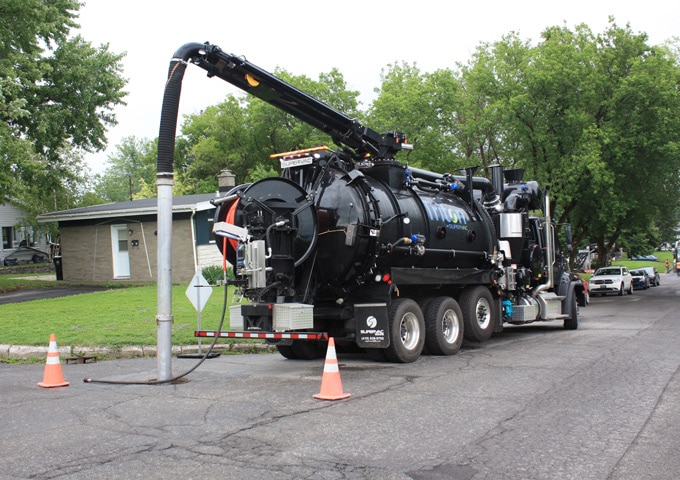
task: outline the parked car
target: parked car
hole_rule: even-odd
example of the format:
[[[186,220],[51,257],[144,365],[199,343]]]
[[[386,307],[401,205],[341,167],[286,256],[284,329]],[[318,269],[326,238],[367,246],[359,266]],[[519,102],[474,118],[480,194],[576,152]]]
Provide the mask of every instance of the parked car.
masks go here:
[[[652,261],[657,262],[660,260],[655,256],[651,254],[647,255],[638,256],[631,258],[631,260],[636,261]]]
[[[650,288],[650,283],[651,285],[650,279],[646,270],[644,269],[635,269],[629,271],[632,276],[634,289],[637,290],[642,290]]]
[[[641,267],[642,271],[643,269],[647,274],[649,278],[650,282],[650,286],[659,286],[660,284],[660,279],[661,277],[659,273],[655,267],[649,266],[647,267]]]
[[[610,293],[616,293],[623,296],[624,291],[631,295],[634,289],[633,285],[632,276],[626,267],[622,266],[611,266],[609,267],[603,267],[598,269],[589,281],[590,293],[591,297],[602,295],[606,295]]]
[[[20,246],[12,253],[4,257],[3,262],[3,266],[9,266],[27,263],[37,263],[46,262],[48,259],[48,254],[40,250],[30,247],[24,246]]]

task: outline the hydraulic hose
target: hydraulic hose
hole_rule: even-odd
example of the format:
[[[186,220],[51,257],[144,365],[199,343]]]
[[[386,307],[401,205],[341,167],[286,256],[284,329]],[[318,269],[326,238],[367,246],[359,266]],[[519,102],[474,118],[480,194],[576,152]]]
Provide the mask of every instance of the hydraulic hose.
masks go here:
[[[187,66],[187,61],[204,49],[206,45],[198,43],[188,43],[178,49],[175,53],[170,63],[164,94],[159,132],[157,164],[157,176],[172,175],[175,144],[175,139],[182,80]]]

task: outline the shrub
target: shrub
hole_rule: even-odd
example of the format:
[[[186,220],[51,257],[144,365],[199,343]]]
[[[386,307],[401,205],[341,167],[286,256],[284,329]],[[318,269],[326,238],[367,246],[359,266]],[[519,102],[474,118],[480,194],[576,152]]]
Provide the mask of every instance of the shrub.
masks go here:
[[[223,270],[221,266],[216,265],[212,265],[203,268],[202,273],[204,277],[210,285],[216,285],[223,280]],[[232,267],[228,267],[227,272],[227,279],[234,279],[233,271]]]

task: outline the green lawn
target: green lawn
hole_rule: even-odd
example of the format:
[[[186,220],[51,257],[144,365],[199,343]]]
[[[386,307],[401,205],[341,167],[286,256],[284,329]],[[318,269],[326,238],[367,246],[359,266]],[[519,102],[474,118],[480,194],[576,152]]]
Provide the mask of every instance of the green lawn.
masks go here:
[[[658,262],[648,261],[640,261],[628,260],[626,256],[622,260],[611,263],[612,265],[625,266],[630,270],[637,269],[641,267],[651,266],[655,267],[660,274],[665,274],[665,260],[668,259],[670,263],[670,267],[673,268],[673,256],[671,251],[657,251],[652,254],[660,260]],[[588,281],[593,274],[581,274],[582,278]]]
[[[59,346],[102,346],[155,345],[157,332],[155,318],[157,311],[157,287],[153,285],[123,288],[59,298],[39,300],[14,304],[0,305],[0,344],[21,345],[48,345],[50,333],[55,333]],[[185,294],[187,286],[173,286],[173,345],[191,345],[198,341],[193,335],[197,325],[197,312]],[[224,287],[215,287],[209,300],[201,313],[202,329],[217,329],[221,317],[224,292]],[[234,287],[230,287],[228,301],[231,302]],[[223,329],[228,328],[228,311]]]
[[[658,262],[648,261],[637,261],[629,260],[626,258],[614,263],[616,265],[621,265],[625,266],[629,269],[635,269],[646,266],[654,266],[661,274],[665,273],[665,260],[668,259],[670,263],[671,268],[673,267],[673,263],[672,252],[655,252],[652,254],[660,260]]]

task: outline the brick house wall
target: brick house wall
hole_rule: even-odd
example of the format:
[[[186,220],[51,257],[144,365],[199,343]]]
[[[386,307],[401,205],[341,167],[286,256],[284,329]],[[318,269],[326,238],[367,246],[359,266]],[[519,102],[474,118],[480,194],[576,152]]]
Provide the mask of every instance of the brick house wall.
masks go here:
[[[112,220],[104,224],[82,224],[82,222],[65,222],[60,224],[63,277],[64,281],[92,282],[96,283],[117,282],[155,283],[157,278],[157,232],[156,216],[145,218],[140,217],[134,221]],[[173,216],[173,240],[172,273],[173,283],[188,283],[194,276],[194,262],[190,215],[179,215]],[[128,250],[130,266],[130,278],[114,279],[111,225],[127,225],[128,235]]]
[[[82,207],[39,215],[37,220],[42,223],[57,222],[60,234],[63,280],[96,283],[116,282],[157,283],[157,199],[151,198]],[[176,284],[189,283],[195,274],[196,264],[200,268],[210,265],[221,264],[221,257],[215,245],[212,231],[215,194],[198,194],[173,197],[172,250],[172,281]]]

